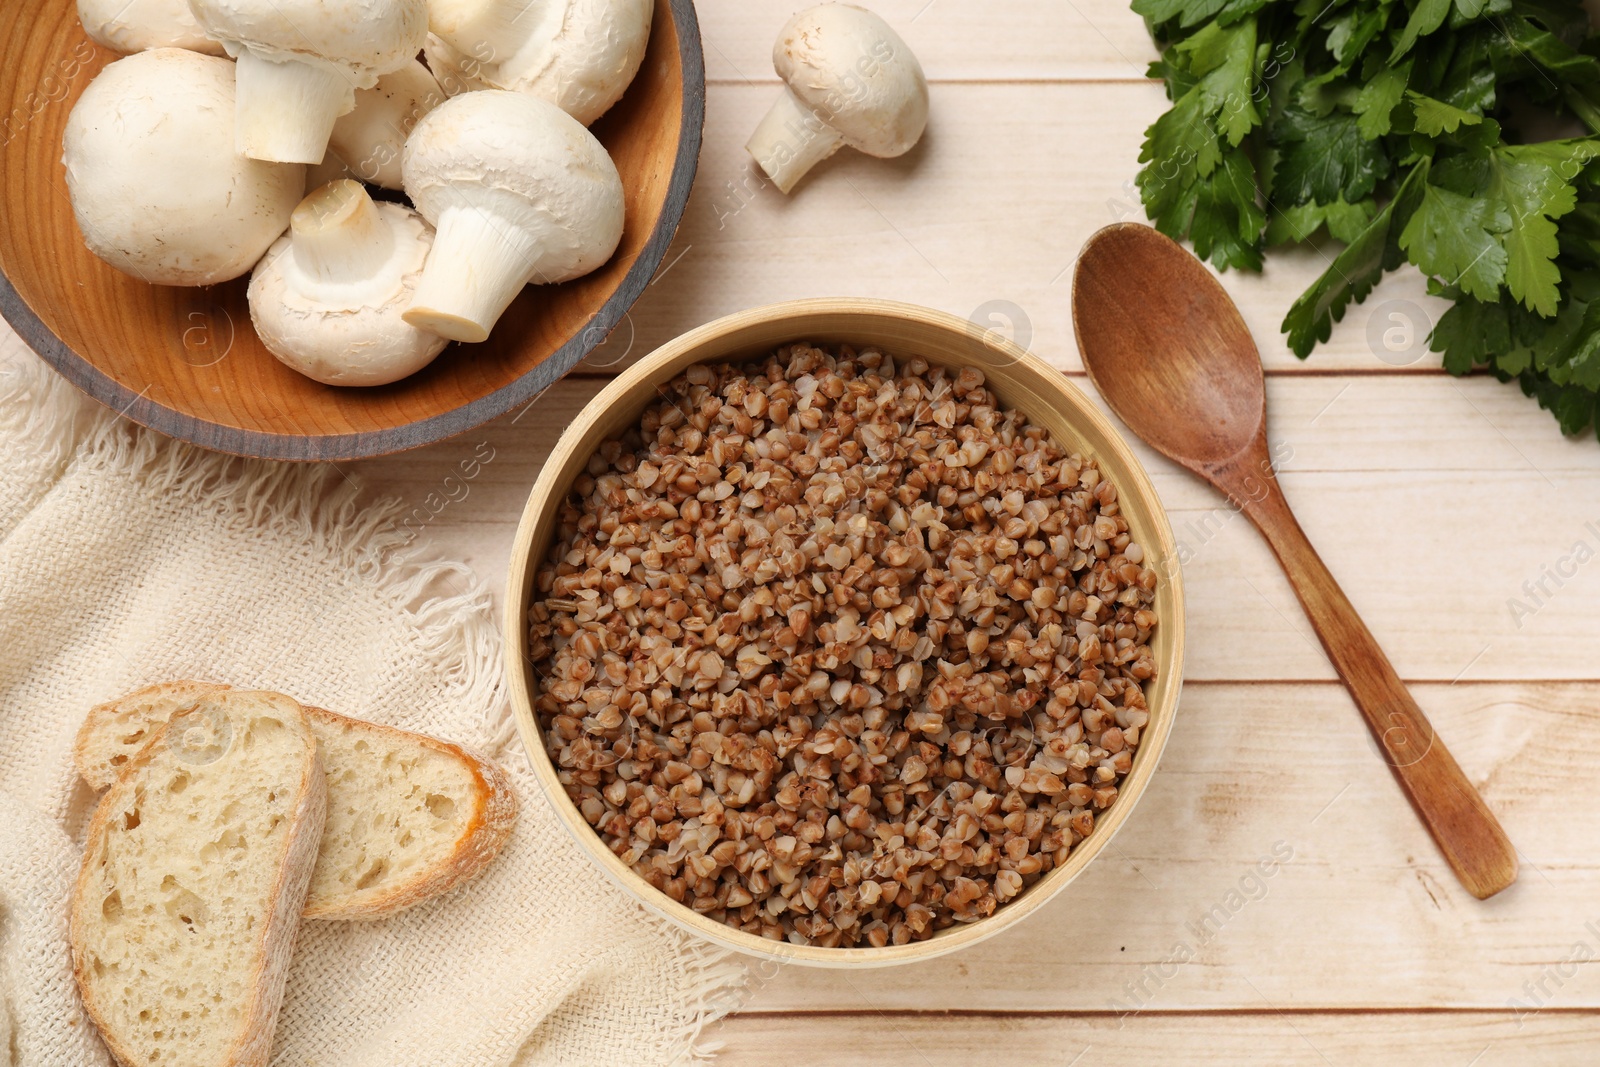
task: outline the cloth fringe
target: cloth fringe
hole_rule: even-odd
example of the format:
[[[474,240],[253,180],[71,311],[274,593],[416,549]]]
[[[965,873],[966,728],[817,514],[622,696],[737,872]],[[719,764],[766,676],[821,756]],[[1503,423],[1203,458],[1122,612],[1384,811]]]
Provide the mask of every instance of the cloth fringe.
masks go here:
[[[292,541],[321,543],[333,550],[340,565],[369,579],[382,568],[397,611],[410,615],[416,650],[450,683],[452,697],[470,706],[488,708],[487,733],[496,743],[490,756],[503,755],[517,734],[506,700],[500,638],[493,619],[491,591],[471,569],[457,562],[440,559],[398,523],[406,508],[400,499],[387,496],[363,503],[364,486],[333,464],[292,464],[213,453],[141,428],[106,407],[87,401],[64,379],[37,363],[0,371],[0,441],[18,441],[48,452],[50,469],[59,471],[71,462],[81,476],[112,475],[137,479],[155,494],[177,494],[203,508],[228,515],[231,525],[259,530]]]
[[[328,545],[342,566],[370,580],[381,569],[396,611],[409,615],[416,652],[446,680],[452,700],[485,710],[490,756],[523,763],[504,678],[502,645],[488,587],[465,564],[442,559],[399,523],[407,505],[392,496],[367,501],[364,486],[333,464],[289,464],[213,453],[144,429],[82,396],[71,384],[38,362],[0,369],[0,468],[25,452],[34,468],[50,471],[49,480],[113,476],[138,480],[152,494],[176,494],[226,519],[227,525],[293,541]],[[686,1053],[682,1063],[710,1064],[721,1043],[703,1040],[705,1028],[738,1008],[750,993],[746,968],[738,954],[707,944],[653,914],[646,922],[680,946],[691,988],[693,1015],[667,1038]],[[0,544],[11,534],[8,517],[0,514]]]
[[[740,1009],[751,994],[748,971],[737,954],[707,945],[684,934],[680,934],[685,944],[684,952],[690,959],[688,970],[692,980],[692,995],[697,1014],[671,1039],[688,1050],[684,1063],[699,1065],[712,1063],[723,1044],[719,1041],[705,1041],[702,1034],[705,1028]]]

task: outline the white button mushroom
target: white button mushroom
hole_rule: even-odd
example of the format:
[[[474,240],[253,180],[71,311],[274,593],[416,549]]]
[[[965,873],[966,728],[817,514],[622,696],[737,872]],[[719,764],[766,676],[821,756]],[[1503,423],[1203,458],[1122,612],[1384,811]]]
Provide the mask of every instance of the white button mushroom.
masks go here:
[[[867,154],[887,159],[908,152],[922,136],[928,116],[928,90],[922,67],[901,38],[877,14],[848,4],[825,4],[799,12],[785,25],[774,46],[774,66],[787,88],[766,115],[745,147],[783,193],[788,193],[808,170],[846,144]]]
[[[402,319],[432,243],[432,231],[418,214],[399,204],[375,204],[358,181],[335,181],[306,197],[293,212],[289,232],[277,241],[254,270],[248,292],[252,321],[262,342],[281,362],[318,381],[333,385],[366,386],[390,383],[425,367],[447,344],[446,339],[413,327]]]
[[[231,150],[234,115],[234,63],[185,50],[168,48],[142,52],[113,62],[100,72],[74,105],[63,134],[63,160],[73,212],[89,249],[118,269],[154,284],[197,286],[222,282],[246,273],[283,231],[303,189],[303,166],[245,159]]]
[[[78,14],[86,34],[94,41],[112,50],[126,54],[162,47],[183,48],[219,56],[223,54],[222,45],[205,34],[191,12],[186,0],[78,0]]]
[[[437,229],[435,243],[406,321],[456,341],[482,341],[521,288],[529,282],[554,283],[585,275],[609,259],[621,239],[625,199],[618,171],[603,146],[577,121],[549,102],[516,92],[488,90],[455,96],[425,116],[413,130],[403,157],[404,189],[418,209]]]
[[[426,48],[429,63],[451,96],[470,90],[497,88],[530,93],[557,105],[588,126],[620,99],[640,67],[650,36],[654,0],[429,0],[430,34]]]
[[[338,119],[332,130],[329,147],[357,178],[393,190],[402,188],[401,159],[406,139],[419,119],[445,100],[446,95],[433,75],[421,62],[414,59],[398,69],[381,76],[375,87],[356,92],[354,110]]]
[[[368,0],[331,4],[323,0],[189,0],[199,24],[237,58],[238,102],[236,148],[252,158],[315,164],[322,160],[336,118],[353,110],[356,90],[373,87],[379,76],[414,60],[426,38],[426,0]]]

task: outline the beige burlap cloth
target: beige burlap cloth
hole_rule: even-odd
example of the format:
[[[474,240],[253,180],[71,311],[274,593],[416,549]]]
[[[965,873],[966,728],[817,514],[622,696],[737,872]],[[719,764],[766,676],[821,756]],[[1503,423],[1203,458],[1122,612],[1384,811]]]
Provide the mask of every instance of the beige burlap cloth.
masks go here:
[[[303,701],[465,743],[499,760],[517,780],[522,815],[510,843],[487,873],[455,893],[375,923],[303,923],[274,1047],[274,1067],[464,1067],[677,1063],[697,1058],[700,1028],[736,1000],[743,969],[645,914],[591,868],[559,826],[527,767],[504,702],[500,638],[487,591],[462,566],[426,562],[395,526],[393,505],[362,506],[356,489],[332,470],[232,460],[168,441],[81,400],[56,376],[32,364],[0,373],[0,1037],[0,1065],[14,1052],[17,1067],[101,1067],[110,1061],[81,1010],[69,970],[65,930],[67,901],[93,796],[73,775],[69,748],[83,713],[92,704],[153,681],[186,676],[281,690]]]

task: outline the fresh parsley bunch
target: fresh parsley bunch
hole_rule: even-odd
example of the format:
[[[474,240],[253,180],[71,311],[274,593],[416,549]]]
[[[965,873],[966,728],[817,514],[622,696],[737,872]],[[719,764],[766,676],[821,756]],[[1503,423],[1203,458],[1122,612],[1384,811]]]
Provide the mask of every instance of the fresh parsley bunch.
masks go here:
[[[1145,208],[1157,227],[1223,268],[1260,269],[1265,248],[1330,236],[1345,243],[1330,267],[1291,307],[1283,323],[1290,347],[1303,358],[1387,271],[1409,261],[1428,275],[1430,291],[1454,300],[1429,339],[1453,374],[1485,365],[1503,380],[1516,380],[1572,434],[1600,423],[1600,167],[1600,141],[1591,136],[1539,141],[1507,134],[1564,120],[1576,130],[1600,131],[1600,48],[1578,0],[1132,0],[1164,51],[1149,73],[1164,81],[1173,106],[1147,130],[1138,182]]]

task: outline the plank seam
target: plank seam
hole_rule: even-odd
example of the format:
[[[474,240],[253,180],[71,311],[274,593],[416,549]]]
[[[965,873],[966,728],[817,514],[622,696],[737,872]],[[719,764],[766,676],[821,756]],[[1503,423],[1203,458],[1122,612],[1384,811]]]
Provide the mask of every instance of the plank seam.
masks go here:
[[[1313,1008],[1236,1008],[1150,1009],[1126,1012],[1106,1009],[1065,1010],[912,1009],[828,1009],[764,1010],[737,1012],[729,1016],[729,1020],[768,1021],[803,1019],[897,1018],[933,1020],[946,1019],[1023,1020],[1119,1019],[1125,1016],[1185,1018],[1240,1017],[1331,1017],[1354,1016],[1392,1017],[1422,1015],[1473,1017],[1492,1016],[1516,1017],[1519,1012],[1502,1007],[1446,1006],[1386,1007],[1330,1007]],[[1539,1015],[1600,1016],[1600,1007],[1550,1006],[1540,1009]]]

